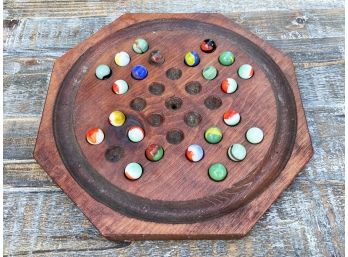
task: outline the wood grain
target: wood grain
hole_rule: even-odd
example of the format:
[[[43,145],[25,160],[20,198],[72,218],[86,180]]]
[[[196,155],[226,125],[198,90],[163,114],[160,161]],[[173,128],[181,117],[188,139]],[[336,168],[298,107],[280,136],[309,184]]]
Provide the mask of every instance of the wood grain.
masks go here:
[[[228,16],[250,30],[291,56],[295,63],[298,80],[306,72],[306,79],[302,79],[299,83],[315,151],[313,159],[292,185],[261,219],[248,236],[240,240],[157,241],[133,242],[127,247],[118,249],[118,243],[111,243],[103,239],[88,221],[67,197],[57,189],[47,176],[32,160],[32,152],[46,92],[42,92],[36,108],[30,108],[30,100],[25,93],[17,97],[15,87],[5,92],[4,102],[5,128],[5,161],[4,174],[5,192],[4,217],[5,226],[4,235],[5,256],[128,256],[132,255],[179,256],[344,256],[344,131],[344,79],[344,18],[343,1],[306,1],[299,4],[292,1],[272,3],[266,1],[256,5],[236,2],[221,5]],[[5,82],[4,87],[9,88],[15,76],[21,76],[16,85],[24,92],[31,89],[27,75],[37,76],[31,81],[40,80],[40,74],[49,77],[53,61],[74,45],[75,40],[71,35],[79,37],[78,43],[88,36],[83,31],[95,26],[95,31],[121,14],[122,11],[109,14],[110,2],[97,2],[105,9],[95,12],[79,2],[71,2],[74,8],[69,8],[69,12],[54,10],[57,6],[52,6],[39,1],[26,1],[26,9],[22,8],[23,3],[16,1],[5,1],[4,24],[7,25],[4,36],[5,48],[4,71],[7,76],[14,77]],[[191,6],[177,1],[155,3],[126,1],[125,11],[148,11],[152,8],[169,12],[174,4],[177,11],[197,10],[201,7],[197,4]],[[54,198],[57,208],[65,210],[66,214],[63,218],[54,215],[53,208],[49,215],[43,211],[37,213],[38,198],[30,195],[38,196],[49,187],[53,187],[60,197],[47,197],[42,200],[47,203]],[[38,46],[37,38],[45,28],[44,24],[48,24],[56,32],[49,35],[56,40],[43,39],[45,43]],[[305,70],[314,67],[320,67],[320,74],[313,76]],[[17,109],[20,104],[34,111],[21,113]],[[326,101],[320,94],[333,88],[332,94],[325,94],[331,101]],[[302,23],[296,24],[296,18],[308,18]],[[21,25],[29,22],[37,24],[28,27]],[[90,20],[78,17],[84,15],[92,16]],[[16,47],[12,47],[9,37],[16,42]],[[39,216],[40,223],[30,222]],[[36,239],[35,243],[29,243],[34,234]],[[36,84],[47,89],[48,84]],[[54,26],[54,24],[66,24],[70,26]],[[326,74],[334,74],[338,77],[331,76],[327,79]],[[63,230],[60,224],[69,224]],[[104,17],[97,16],[97,12],[103,13]],[[63,47],[57,47],[55,40]],[[56,18],[40,19],[48,16]],[[113,5],[120,5],[118,0]],[[239,10],[243,12],[232,13]]]

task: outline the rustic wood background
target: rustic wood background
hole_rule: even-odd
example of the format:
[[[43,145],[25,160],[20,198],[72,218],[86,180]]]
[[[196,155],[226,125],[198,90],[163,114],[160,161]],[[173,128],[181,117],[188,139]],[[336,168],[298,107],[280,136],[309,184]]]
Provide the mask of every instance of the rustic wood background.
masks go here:
[[[155,1],[148,0],[114,1],[64,1],[24,0],[12,1],[6,0],[4,6],[4,256],[203,256],[344,256],[344,57],[344,1],[335,0],[309,1],[292,0],[276,1],[271,0],[253,1],[196,0],[192,1],[175,0]],[[53,63],[56,58],[125,12],[220,12],[269,42],[286,53],[293,59],[315,152],[313,158],[303,171],[257,224],[248,236],[238,240],[225,240],[110,242],[103,238],[79,210],[50,179],[33,159],[32,154]]]

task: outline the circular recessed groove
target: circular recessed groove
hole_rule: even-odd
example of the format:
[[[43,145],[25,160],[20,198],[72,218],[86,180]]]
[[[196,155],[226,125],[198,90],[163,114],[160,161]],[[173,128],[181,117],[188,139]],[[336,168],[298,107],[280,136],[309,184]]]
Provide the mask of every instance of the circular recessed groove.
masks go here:
[[[184,135],[183,131],[182,131],[178,129],[174,129],[169,131],[168,130],[166,137],[166,141],[167,139],[168,143],[173,144],[178,144],[184,139]]]
[[[105,159],[111,162],[116,162],[123,158],[124,154],[124,149],[120,146],[115,146],[108,148],[105,153]]]
[[[166,73],[167,78],[172,79],[170,80],[175,80],[179,79],[182,75],[182,71],[180,69],[176,68],[171,68],[167,70]]]
[[[147,120],[150,125],[154,127],[159,127],[164,121],[164,116],[162,114],[158,113],[152,113],[147,116]]]
[[[204,100],[204,104],[208,109],[213,110],[218,109],[222,104],[222,100],[217,96],[212,95],[214,96],[209,96]]]
[[[185,89],[187,93],[191,95],[195,95],[200,93],[202,88],[201,84],[197,81],[190,81],[192,82],[188,82],[185,86]]]
[[[149,87],[150,94],[151,92],[154,95],[158,95],[156,96],[162,95],[165,90],[165,86],[162,84],[157,82],[153,82]]]
[[[169,98],[165,101],[165,105],[169,110],[173,110],[173,111],[177,110],[181,108],[183,102],[181,98],[174,96],[173,96]]]
[[[199,125],[202,119],[202,117],[199,113],[194,111],[189,111],[191,112],[186,113],[184,117],[184,121],[186,125],[188,125],[190,127],[195,127]]]
[[[141,98],[142,97],[138,97],[136,98],[135,98],[131,101],[130,106],[133,110],[137,111],[141,111],[142,110],[146,107],[146,103],[145,99]]]

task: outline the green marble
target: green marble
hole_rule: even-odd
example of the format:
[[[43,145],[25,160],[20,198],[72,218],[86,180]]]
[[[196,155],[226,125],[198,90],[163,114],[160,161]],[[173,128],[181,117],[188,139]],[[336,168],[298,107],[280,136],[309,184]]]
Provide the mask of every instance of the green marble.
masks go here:
[[[235,57],[233,53],[229,51],[225,51],[220,54],[219,59],[220,64],[224,65],[225,66],[229,66],[233,64],[235,60]]]
[[[212,80],[217,77],[218,73],[217,69],[213,66],[208,66],[204,68],[202,72],[203,77],[207,80]]]
[[[217,127],[209,127],[205,132],[204,136],[207,142],[212,144],[216,144],[220,142],[222,139],[223,135],[221,129]]]
[[[248,142],[252,144],[256,144],[260,143],[263,139],[264,138],[264,134],[262,130],[261,129],[256,127],[253,127],[249,129],[248,130],[246,133],[246,138]]]
[[[222,181],[226,178],[227,174],[227,170],[223,164],[219,163],[214,163],[209,167],[208,174],[211,179],[217,182]]]
[[[146,52],[147,51],[149,47],[148,43],[145,39],[141,38],[137,38],[133,44],[132,47],[134,52],[139,53],[137,54],[142,54]]]
[[[102,80],[107,78],[111,76],[111,70],[109,66],[104,64],[100,65],[96,68],[96,70],[95,74],[98,79]]]
[[[231,160],[236,161],[241,161],[245,159],[246,155],[247,154],[246,149],[243,145],[239,144],[234,144],[230,146],[228,150],[228,155]]]

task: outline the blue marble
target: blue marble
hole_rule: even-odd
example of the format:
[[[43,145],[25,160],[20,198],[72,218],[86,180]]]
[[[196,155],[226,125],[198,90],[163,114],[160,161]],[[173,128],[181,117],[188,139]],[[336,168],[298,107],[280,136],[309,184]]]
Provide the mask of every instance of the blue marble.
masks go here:
[[[148,72],[146,68],[147,67],[145,67],[141,65],[137,65],[132,69],[131,73],[132,77],[137,80],[142,80],[146,78],[148,74]]]

